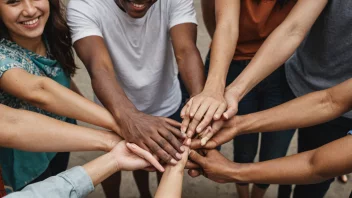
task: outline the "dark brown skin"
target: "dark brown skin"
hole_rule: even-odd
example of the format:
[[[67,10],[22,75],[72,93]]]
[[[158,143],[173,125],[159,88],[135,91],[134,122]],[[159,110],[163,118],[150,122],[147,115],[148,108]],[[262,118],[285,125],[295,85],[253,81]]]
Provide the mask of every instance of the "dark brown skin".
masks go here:
[[[179,160],[178,153],[183,153],[182,144],[177,139],[185,137],[179,132],[180,123],[165,118],[148,115],[138,111],[128,98],[116,80],[115,73],[111,59],[103,39],[96,36],[91,36],[79,40],[73,44],[78,55],[85,65],[90,75],[94,92],[105,107],[110,111],[121,128],[122,133],[126,141],[135,143],[142,148],[150,151],[155,154],[162,160],[166,162],[175,162],[173,159]],[[171,36],[173,41],[174,49],[182,78],[191,95],[199,93],[202,89],[204,84],[204,77],[203,66],[199,52],[196,46],[196,35],[197,33],[195,24],[181,24],[171,28]]]

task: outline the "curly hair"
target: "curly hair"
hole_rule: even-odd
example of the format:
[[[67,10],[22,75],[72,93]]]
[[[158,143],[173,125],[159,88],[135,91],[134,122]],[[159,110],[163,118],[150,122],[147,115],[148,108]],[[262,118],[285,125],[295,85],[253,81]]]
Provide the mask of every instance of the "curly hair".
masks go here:
[[[74,61],[74,55],[72,47],[72,41],[69,28],[65,16],[65,11],[66,13],[65,7],[60,0],[48,0],[50,5],[50,15],[46,24],[43,35],[46,39],[50,50],[50,53],[54,59],[59,62],[63,70],[67,76],[72,76],[75,74],[77,67]],[[10,39],[7,28],[4,23],[0,19],[0,38]]]

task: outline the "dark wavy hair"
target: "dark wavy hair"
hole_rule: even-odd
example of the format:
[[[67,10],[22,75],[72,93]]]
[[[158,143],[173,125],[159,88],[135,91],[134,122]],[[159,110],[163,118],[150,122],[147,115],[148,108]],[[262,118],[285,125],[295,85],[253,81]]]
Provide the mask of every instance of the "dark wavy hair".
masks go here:
[[[65,13],[66,12],[65,7],[60,0],[48,0],[50,5],[50,15],[46,24],[43,35],[47,39],[49,49],[53,59],[57,60],[61,65],[62,68],[67,76],[73,76],[77,68],[74,61],[74,56],[72,46],[72,41],[68,25],[66,20]],[[7,29],[4,23],[0,19],[0,38],[10,39]]]
[[[292,0],[277,0],[277,4],[278,4],[282,7],[290,1]],[[258,4],[263,0],[252,0]]]

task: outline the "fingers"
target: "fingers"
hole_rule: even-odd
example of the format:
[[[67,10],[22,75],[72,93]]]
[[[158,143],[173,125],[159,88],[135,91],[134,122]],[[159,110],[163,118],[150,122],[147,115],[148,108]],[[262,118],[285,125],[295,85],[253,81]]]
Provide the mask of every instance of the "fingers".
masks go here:
[[[172,135],[176,136],[176,138],[184,140],[182,139],[185,139],[187,137],[186,134],[181,132],[181,131],[174,127],[169,125],[169,123],[167,123],[163,126],[168,130],[166,131],[172,132],[169,134],[174,134]]]
[[[186,133],[186,132],[188,128],[189,122],[190,124],[191,119],[189,115],[190,107],[193,101],[193,97],[187,104],[185,107],[186,109],[186,114],[183,119],[181,127],[181,131],[182,133]],[[191,137],[191,134],[187,134],[188,137]]]
[[[170,139],[171,142],[167,142],[169,141],[161,137],[157,137],[157,138],[152,137],[152,138],[161,148],[163,150],[167,152],[167,154],[171,155],[177,161],[181,159],[182,159],[181,152],[182,154],[181,150],[180,152],[180,154],[177,150],[180,150],[180,147],[182,146],[177,139],[172,136],[168,135],[171,137],[173,137],[174,140]],[[177,145],[177,143],[179,143],[179,145],[178,149],[174,148],[173,144],[172,146],[171,143],[172,141],[175,145],[175,141]],[[159,135],[163,136],[162,134]]]
[[[208,129],[203,136],[201,140],[201,145],[202,147],[211,139],[214,134],[213,130],[211,128],[212,127],[208,128]]]
[[[235,105],[229,106],[229,107],[225,113],[223,114],[224,118],[229,119],[236,115],[238,111],[238,106],[237,104]]]
[[[201,168],[199,165],[188,160],[185,167],[187,169],[196,169]]]
[[[160,159],[166,163],[169,163],[174,165],[177,164],[177,161],[172,157],[164,150],[160,147],[156,141],[155,140],[153,141],[148,141],[147,144],[150,149],[152,152],[153,153],[157,155]],[[174,152],[174,155],[176,155],[176,149]]]
[[[145,150],[144,150],[135,144],[127,143],[126,146],[134,153],[140,157],[146,160],[147,161],[152,165],[158,170],[161,172],[164,172],[165,170],[161,165],[156,158],[153,157],[153,155]]]
[[[214,120],[219,120],[223,114],[226,110],[227,109],[227,105],[226,103],[222,103],[216,111],[213,117]]]
[[[193,100],[192,105],[191,103],[189,115],[191,118],[195,118],[193,117],[197,114],[196,113],[201,105],[203,101],[202,99],[200,100]]]
[[[214,114],[216,111],[218,107],[218,105],[216,104],[214,104],[210,106],[209,107],[205,115],[204,116],[204,117],[197,127],[196,129],[197,133],[198,133],[202,132],[205,128],[205,127],[209,125],[213,119]]]
[[[194,178],[200,176],[201,175],[201,171],[199,170],[194,169],[190,169],[189,171],[188,169],[188,174],[192,177]]]
[[[181,128],[181,123],[178,122],[172,119],[166,118],[164,118],[166,122],[172,126],[177,128]]]
[[[195,151],[193,150],[192,150],[189,156],[190,159],[196,163],[203,167],[205,165],[205,161],[206,159]]]
[[[189,116],[190,107],[192,106],[193,98],[191,98],[182,109],[181,111],[181,115],[180,115],[183,120],[188,114]]]
[[[160,146],[163,148],[171,144],[173,148],[177,150],[177,152],[181,152],[180,153],[184,152],[185,148],[181,145],[184,145],[171,133],[165,129],[161,129],[160,128],[159,133],[167,142],[165,142],[161,137],[159,141],[158,141]]]

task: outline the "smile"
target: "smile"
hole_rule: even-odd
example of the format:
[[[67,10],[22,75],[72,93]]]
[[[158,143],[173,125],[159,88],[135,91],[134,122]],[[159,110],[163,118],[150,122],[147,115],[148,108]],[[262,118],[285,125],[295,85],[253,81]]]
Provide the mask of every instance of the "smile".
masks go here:
[[[33,25],[37,23],[38,23],[39,19],[39,17],[36,18],[32,20],[21,22],[19,23],[26,25]]]
[[[146,4],[139,4],[131,2],[132,5],[137,8],[142,9],[140,8],[145,8],[146,6]]]

